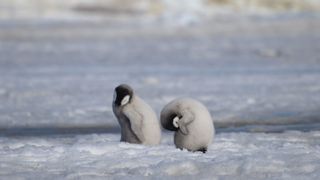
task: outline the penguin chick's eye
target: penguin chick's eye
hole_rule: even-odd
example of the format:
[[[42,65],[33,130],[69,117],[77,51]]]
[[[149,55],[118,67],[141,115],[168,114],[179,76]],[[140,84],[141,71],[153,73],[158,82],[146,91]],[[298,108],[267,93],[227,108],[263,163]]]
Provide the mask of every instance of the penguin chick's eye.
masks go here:
[[[173,126],[177,128],[179,127],[178,121],[180,120],[178,116],[176,116],[173,120]]]
[[[131,96],[127,95],[122,99],[121,103],[121,107],[122,106],[128,103],[130,99],[130,97]]]

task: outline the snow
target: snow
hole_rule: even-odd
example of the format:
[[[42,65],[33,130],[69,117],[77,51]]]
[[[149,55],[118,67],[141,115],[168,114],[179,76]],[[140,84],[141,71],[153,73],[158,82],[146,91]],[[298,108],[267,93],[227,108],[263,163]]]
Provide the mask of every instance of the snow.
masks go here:
[[[91,179],[144,179],[148,178],[163,179],[192,179],[196,178],[205,179],[237,178],[244,179],[260,178],[303,179],[315,179],[319,176],[320,162],[320,131],[305,132],[289,131],[281,134],[249,133],[217,133],[214,144],[210,146],[209,150],[206,154],[200,153],[191,153],[186,150],[182,151],[175,148],[172,142],[172,134],[165,133],[161,145],[151,147],[119,142],[119,134],[97,134],[68,136],[18,137],[0,137],[0,177],[6,179],[22,177],[28,179],[40,178],[61,179]]]
[[[320,96],[319,17],[304,15],[296,16],[252,17],[237,17],[229,19],[216,19],[205,26],[171,29],[133,27],[116,24],[100,24],[84,22],[45,22],[41,21],[13,22],[0,22],[0,179],[199,179],[317,179],[320,175]],[[120,136],[118,124],[112,112],[111,104],[114,87],[122,83],[129,83],[143,99],[153,107],[159,116],[162,107],[171,100],[178,97],[192,97],[204,103],[212,114],[217,132],[213,143],[206,154],[177,150],[173,144],[173,134],[163,130],[162,144],[151,147],[119,142]]]

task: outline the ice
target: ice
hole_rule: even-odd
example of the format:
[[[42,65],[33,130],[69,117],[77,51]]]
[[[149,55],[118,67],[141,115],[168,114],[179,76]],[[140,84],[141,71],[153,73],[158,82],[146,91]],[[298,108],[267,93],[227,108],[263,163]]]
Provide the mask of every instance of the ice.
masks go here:
[[[200,153],[192,153],[174,148],[171,134],[165,134],[161,145],[152,147],[124,143],[119,141],[120,135],[104,134],[79,135],[70,137],[66,136],[46,137],[37,138],[33,137],[19,137],[1,138],[0,155],[0,173],[2,178],[24,178],[51,177],[55,179],[63,178],[72,179],[80,178],[84,179],[91,178],[101,179],[106,178],[116,179],[145,178],[167,179],[182,178],[191,179],[195,177],[207,179],[234,178],[280,178],[285,179],[316,178],[319,174],[320,162],[320,148],[319,131],[307,132],[290,131],[279,134],[249,133],[217,133],[214,144],[210,146],[209,150],[206,154]]]

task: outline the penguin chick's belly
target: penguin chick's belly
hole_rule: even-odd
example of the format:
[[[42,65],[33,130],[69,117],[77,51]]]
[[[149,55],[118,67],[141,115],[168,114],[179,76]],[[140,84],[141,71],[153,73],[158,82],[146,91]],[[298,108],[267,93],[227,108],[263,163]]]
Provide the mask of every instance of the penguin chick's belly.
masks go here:
[[[143,114],[143,121],[141,125],[141,130],[143,134],[144,138],[143,142],[140,143],[150,145],[155,145],[160,144],[161,138],[161,131],[160,124],[158,120],[157,116],[151,107],[143,101],[138,97],[136,97],[135,109],[139,109],[139,113]]]
[[[209,124],[206,126],[201,126],[201,128],[198,126],[189,127],[194,130],[191,131],[190,129],[189,134],[185,135],[180,132],[179,130],[175,132],[174,142],[177,148],[183,149],[187,149],[191,151],[197,151],[200,149],[206,148],[211,144],[213,139],[214,133],[213,125]]]
[[[141,142],[144,144],[155,145],[160,144],[161,138],[161,133],[159,124],[155,124],[157,123],[153,124],[150,124],[146,127],[144,128],[145,142]]]

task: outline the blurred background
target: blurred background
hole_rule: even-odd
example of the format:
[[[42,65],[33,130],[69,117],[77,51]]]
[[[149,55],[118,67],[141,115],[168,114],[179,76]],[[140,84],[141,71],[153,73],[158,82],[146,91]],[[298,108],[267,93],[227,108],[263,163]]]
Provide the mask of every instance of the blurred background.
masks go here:
[[[218,131],[280,132],[286,130],[298,130],[307,131],[320,128],[320,0],[133,0],[108,0],[104,1],[94,0],[0,0],[0,129],[2,134],[12,134],[81,133],[118,131],[118,125],[111,108],[114,87],[122,83],[129,83],[140,96],[154,108],[158,114],[163,106],[176,97],[192,97],[201,101],[206,105],[213,116]]]

